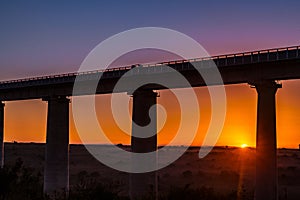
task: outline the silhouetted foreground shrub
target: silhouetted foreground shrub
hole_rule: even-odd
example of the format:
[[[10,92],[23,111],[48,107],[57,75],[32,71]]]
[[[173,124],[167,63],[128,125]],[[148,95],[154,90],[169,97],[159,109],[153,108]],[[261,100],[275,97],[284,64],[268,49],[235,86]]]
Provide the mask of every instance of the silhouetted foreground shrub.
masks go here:
[[[77,176],[77,184],[70,189],[69,198],[69,199],[74,200],[99,200],[97,199],[106,200],[123,200],[130,199],[127,197],[121,197],[118,195],[120,191],[117,189],[119,185],[118,183],[110,183],[103,185],[105,184],[99,183],[99,182],[96,178],[98,177],[92,173],[90,174],[85,171],[81,171]]]
[[[184,188],[174,187],[171,188],[169,192],[165,197],[161,197],[161,199],[168,200],[216,200],[235,200],[237,199],[236,192],[233,191],[233,192],[227,195],[224,195],[218,194],[212,189],[214,188],[204,187],[203,187],[195,189],[191,188],[190,185],[186,185]]]
[[[24,167],[21,159],[18,159],[13,167],[6,167],[6,166],[2,169],[0,169],[0,200],[16,200],[20,199],[27,200],[36,200],[43,199],[43,190],[41,182],[40,184],[41,174],[34,174],[33,170],[29,168]]]
[[[42,176],[38,173],[34,173],[32,169],[24,167],[22,160],[18,159],[14,165],[9,167],[6,166],[2,169],[0,169],[0,200],[48,200],[51,199],[43,194]],[[68,199],[73,200],[94,200],[98,199],[105,200],[124,200],[129,198],[123,197],[119,197],[115,185],[111,184],[107,184],[105,185],[100,183],[95,180],[90,178],[91,176],[84,174],[78,174],[79,179],[78,184],[71,188],[68,198],[65,194],[57,193],[53,196],[55,200],[64,200]]]
[[[36,173],[31,169],[23,166],[23,163],[19,158],[13,166],[0,169],[0,200],[49,200],[50,198],[43,195],[42,177],[40,173]],[[129,200],[129,196],[120,196],[118,189],[120,183],[116,183],[102,184],[94,177],[93,173],[89,174],[86,172],[82,172],[77,175],[77,184],[70,189],[69,196],[67,197],[63,194],[56,194],[54,198],[56,200],[99,200],[97,199],[106,200]],[[183,188],[175,187],[171,187],[169,191],[164,195],[159,197],[160,200],[192,200],[196,199],[203,200],[232,200],[237,199],[236,192],[233,192],[227,195],[222,195],[217,193],[211,188],[205,187],[194,189],[189,186],[191,185],[187,185]],[[149,194],[148,196],[140,199],[146,200],[150,200],[154,199],[153,194]]]
[[[73,188],[70,192],[69,199],[74,200],[95,200],[99,199],[104,200],[115,200],[128,199],[124,197],[119,197],[118,194],[110,190],[112,188],[110,188],[99,183],[94,185],[89,185],[89,187],[87,188]]]

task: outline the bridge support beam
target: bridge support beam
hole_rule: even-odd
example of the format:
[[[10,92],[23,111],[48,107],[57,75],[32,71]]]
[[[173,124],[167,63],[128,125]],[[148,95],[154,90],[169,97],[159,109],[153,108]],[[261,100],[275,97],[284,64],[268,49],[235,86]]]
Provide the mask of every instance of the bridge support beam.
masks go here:
[[[264,200],[268,199],[273,200],[277,200],[277,183],[278,185],[277,176],[277,151],[276,128],[276,109],[275,98],[277,89],[282,86],[273,81],[265,81],[254,84],[258,94],[257,115],[257,125],[256,148],[256,183],[255,200]]]
[[[69,104],[70,100],[65,97],[52,97],[54,98],[45,99],[48,103],[47,133],[46,140],[45,160],[44,183],[44,193],[51,196],[55,193],[67,192],[65,194],[68,195],[69,185]]]
[[[0,163],[2,169],[4,165],[4,108],[5,104],[0,101]]]
[[[134,122],[132,125],[131,150],[135,153],[140,153],[157,152],[157,114],[156,103],[157,93],[151,91],[147,91],[139,90],[133,93],[133,104],[132,121]],[[157,199],[157,172],[149,172],[147,173],[132,173],[130,176],[130,195],[131,199],[140,199],[146,196],[150,195],[155,199]],[[151,165],[156,166],[157,159],[155,153],[153,157],[149,156],[147,160],[142,163],[138,163],[136,160],[132,160],[133,167],[140,165]]]

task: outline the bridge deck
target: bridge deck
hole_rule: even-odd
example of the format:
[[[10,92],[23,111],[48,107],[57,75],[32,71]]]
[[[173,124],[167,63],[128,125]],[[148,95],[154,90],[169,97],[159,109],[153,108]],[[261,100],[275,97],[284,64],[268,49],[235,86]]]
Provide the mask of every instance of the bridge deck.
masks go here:
[[[202,86],[206,85],[204,81],[194,67],[198,67],[205,70],[210,70],[213,61],[218,68],[225,84],[250,83],[260,80],[277,80],[296,79],[300,78],[300,46],[293,46],[284,48],[272,49],[216,56],[186,60],[180,60],[154,64],[148,64],[138,67],[131,71],[132,77],[146,78],[150,80],[155,77],[169,78],[173,75],[166,69],[166,65],[178,71],[186,77],[193,87]],[[55,95],[71,96],[74,82],[77,76],[81,80],[88,82],[97,79],[102,75],[97,92],[99,94],[113,92],[113,87],[123,74],[132,69],[132,66],[124,66],[126,67],[113,68],[105,70],[91,71],[86,72],[61,74],[27,78],[0,82],[0,100],[14,100],[38,98],[42,98]],[[148,89],[165,89],[162,86],[152,85]],[[172,87],[176,88],[186,87],[183,85],[177,84],[174,82]],[[126,88],[122,88],[124,89],[116,92],[126,92]],[[91,94],[88,92],[82,92],[82,95]],[[213,84],[222,84],[220,83],[210,83]]]

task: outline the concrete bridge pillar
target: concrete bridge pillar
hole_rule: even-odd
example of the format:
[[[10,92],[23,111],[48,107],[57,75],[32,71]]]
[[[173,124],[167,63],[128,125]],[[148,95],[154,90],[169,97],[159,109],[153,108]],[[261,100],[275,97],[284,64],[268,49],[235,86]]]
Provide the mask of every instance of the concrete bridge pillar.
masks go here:
[[[44,193],[52,196],[55,192],[60,193],[65,191],[68,196],[69,184],[69,103],[69,99],[60,96],[58,97],[52,97],[44,100],[48,101],[48,104],[47,133],[46,140],[45,161],[44,182]]]
[[[275,97],[277,89],[282,86],[273,81],[265,81],[254,84],[258,94],[257,115],[257,126],[256,149],[256,183],[255,200],[278,200],[277,189],[277,152],[276,129],[276,110]]]
[[[152,91],[148,91],[138,90],[133,93],[133,104],[132,121],[136,123],[138,126],[132,124],[131,150],[136,153],[140,153],[157,152],[157,110],[155,106],[156,104],[157,93]],[[140,199],[144,197],[150,195],[155,198],[157,198],[157,172],[149,172],[147,173],[132,173],[130,176],[130,195],[131,199]],[[151,165],[156,166],[156,153],[154,156],[149,158],[143,162],[144,165]],[[132,159],[132,165],[140,165],[143,163],[139,163]]]
[[[2,169],[4,165],[4,108],[5,104],[0,101],[0,163]]]

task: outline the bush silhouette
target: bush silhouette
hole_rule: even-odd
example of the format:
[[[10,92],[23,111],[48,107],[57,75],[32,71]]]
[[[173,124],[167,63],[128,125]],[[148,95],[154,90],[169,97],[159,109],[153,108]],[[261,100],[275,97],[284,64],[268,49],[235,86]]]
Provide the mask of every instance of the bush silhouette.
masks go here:
[[[24,167],[21,159],[18,159],[15,164],[11,167],[5,167],[0,170],[0,199],[3,200],[9,199],[10,200],[20,199],[27,200],[36,200],[43,199],[43,190],[41,182],[41,174],[34,174],[32,169]]]
[[[43,194],[42,175],[34,172],[31,168],[24,167],[21,159],[18,159],[14,165],[10,167],[5,166],[3,169],[0,169],[0,200],[48,200],[51,199]],[[122,183],[102,183],[97,180],[99,174],[95,173],[90,173],[83,171],[77,175],[76,185],[73,185],[70,189],[68,197],[61,193],[57,193],[54,200],[82,200],[80,199],[89,200],[95,200],[99,199],[104,200],[128,200],[129,196],[120,196],[118,189]],[[217,193],[211,188],[203,186],[204,187],[193,189],[188,184],[184,187],[171,187],[167,193],[159,196],[159,200],[189,200],[193,199],[210,200],[232,200],[238,198],[235,191],[227,195],[222,195]],[[155,199],[154,193],[149,193],[146,197],[140,198],[144,200],[150,200]],[[188,171],[182,175],[191,176],[191,172]]]
[[[203,186],[200,188],[195,189],[191,188],[189,184],[186,185],[186,186],[182,188],[176,187],[171,187],[171,188],[168,194],[163,198],[161,199],[170,200],[191,200],[195,199],[204,200],[234,200],[237,198],[235,190],[227,195],[221,195],[216,193],[213,189],[213,188]]]

